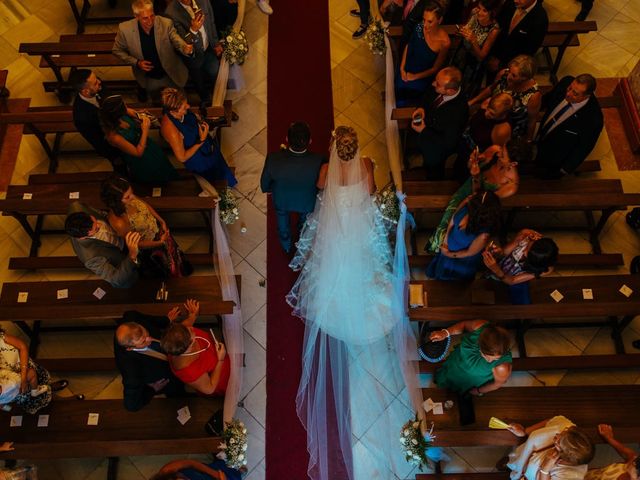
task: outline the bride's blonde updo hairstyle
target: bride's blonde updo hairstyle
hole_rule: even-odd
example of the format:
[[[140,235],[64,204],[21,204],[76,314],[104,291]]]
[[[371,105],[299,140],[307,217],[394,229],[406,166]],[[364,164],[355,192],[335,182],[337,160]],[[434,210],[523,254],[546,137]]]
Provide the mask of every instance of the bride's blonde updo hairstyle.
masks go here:
[[[358,149],[358,140],[356,132],[352,127],[344,126],[340,126],[335,129],[333,136],[335,140],[337,154],[339,158],[345,161],[348,161],[354,158]]]

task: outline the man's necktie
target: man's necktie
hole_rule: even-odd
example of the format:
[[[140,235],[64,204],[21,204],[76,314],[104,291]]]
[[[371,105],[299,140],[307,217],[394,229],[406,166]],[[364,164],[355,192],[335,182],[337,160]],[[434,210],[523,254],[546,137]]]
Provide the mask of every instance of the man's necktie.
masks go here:
[[[571,108],[571,104],[567,102],[565,106],[563,107],[544,124],[541,128],[539,132],[538,137],[540,139],[544,138],[549,131],[558,121],[567,110]]]
[[[444,102],[444,98],[443,95],[439,95],[434,101],[432,104],[432,108],[435,109],[439,107]]]
[[[517,8],[512,19],[509,30],[510,34],[515,28],[524,16],[526,12],[526,10],[525,9]]]

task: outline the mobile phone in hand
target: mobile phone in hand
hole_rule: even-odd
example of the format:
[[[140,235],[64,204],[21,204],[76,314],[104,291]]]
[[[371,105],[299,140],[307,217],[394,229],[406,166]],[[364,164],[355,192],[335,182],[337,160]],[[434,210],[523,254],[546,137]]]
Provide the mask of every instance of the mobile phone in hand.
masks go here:
[[[423,119],[422,115],[417,115],[413,117],[412,122],[414,125],[418,125],[422,124],[423,120]]]

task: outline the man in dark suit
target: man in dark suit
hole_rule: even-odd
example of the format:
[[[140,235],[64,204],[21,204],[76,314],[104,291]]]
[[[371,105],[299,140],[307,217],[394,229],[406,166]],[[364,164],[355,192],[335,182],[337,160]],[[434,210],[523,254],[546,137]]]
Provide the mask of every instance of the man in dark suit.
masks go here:
[[[79,202],[74,202],[70,207],[65,223],[65,231],[70,235],[73,248],[76,254],[85,267],[116,288],[126,288],[132,286],[138,279],[138,244],[140,240],[140,234],[133,232],[128,232],[125,241],[112,229],[106,220],[106,215],[102,212]]]
[[[126,177],[128,174],[119,150],[107,142],[99,120],[99,112],[103,91],[101,80],[90,69],[77,69],[70,76],[70,83],[77,93],[73,105],[73,123],[77,130],[97,152],[101,156],[109,160],[115,172]]]
[[[140,410],[145,405],[157,394],[165,394],[169,397],[175,397],[185,395],[184,386],[171,372],[166,353],[162,351],[159,340],[163,330],[167,328],[171,322],[176,321],[180,313],[180,308],[176,307],[168,312],[167,316],[153,316],[134,311],[127,311],[119,321],[114,337],[114,354],[117,367],[121,374],[124,389],[123,398],[125,408],[130,411]],[[199,312],[199,303],[195,300],[188,299],[184,306],[190,319],[195,320]]]
[[[424,165],[427,169],[427,175],[429,180],[440,180],[444,178],[444,171],[446,159],[455,152],[468,119],[469,114],[467,100],[461,92],[461,71],[454,67],[446,67],[439,71],[433,83],[433,90],[427,93],[424,103],[424,107],[413,111],[411,128],[418,133],[418,145],[423,157]]]
[[[213,88],[219,68],[219,62],[218,58],[222,53],[222,47],[219,42],[211,3],[207,0],[173,0],[165,10],[165,15],[171,19],[176,30],[183,39],[194,46],[193,55],[186,57],[181,57],[189,71],[190,77],[196,86],[202,105],[210,104]]]
[[[507,0],[497,18],[500,28],[500,32],[491,52],[491,57],[489,61],[489,69],[496,71],[501,67],[506,66],[509,61],[519,55],[524,54],[533,56],[541,46],[548,29],[548,16],[540,0]]]
[[[537,136],[537,154],[536,161],[540,176],[550,178],[556,178],[571,173],[584,161],[596,144],[603,127],[603,115],[598,101],[595,96],[596,81],[594,77],[589,74],[581,74],[576,77],[566,76],[550,91],[543,96],[542,103],[542,108],[547,110],[540,124]]]
[[[314,210],[316,200],[318,175],[321,165],[326,161],[324,156],[307,151],[311,140],[311,134],[309,126],[303,122],[295,122],[289,127],[287,137],[288,148],[284,150],[267,155],[261,178],[261,190],[272,194],[277,217],[278,235],[282,246],[287,254],[291,250],[292,242],[290,227],[290,212],[299,212],[299,227],[303,225],[307,215]]]

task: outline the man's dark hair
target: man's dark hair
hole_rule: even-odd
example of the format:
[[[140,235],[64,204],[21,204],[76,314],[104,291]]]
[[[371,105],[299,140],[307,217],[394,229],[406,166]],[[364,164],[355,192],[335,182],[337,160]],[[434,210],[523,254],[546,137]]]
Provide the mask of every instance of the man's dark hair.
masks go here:
[[[287,137],[290,148],[296,151],[301,151],[308,148],[311,136],[310,126],[305,122],[298,121],[291,124],[287,133]]]
[[[584,73],[586,74],[581,74],[576,77],[575,81],[581,85],[586,86],[585,94],[590,95],[596,90],[597,84],[596,79],[590,74]]]
[[[79,69],[74,71],[70,74],[69,81],[70,84],[75,91],[78,92],[84,88],[88,79],[92,72],[90,69]]]
[[[68,215],[65,221],[65,230],[68,235],[75,238],[81,238],[87,236],[93,225],[93,221],[90,215],[85,212],[75,212]]]

